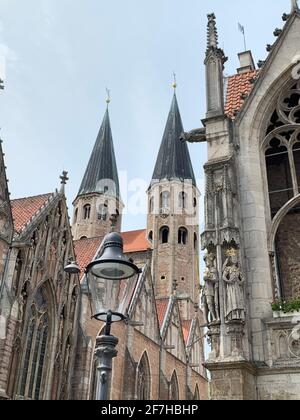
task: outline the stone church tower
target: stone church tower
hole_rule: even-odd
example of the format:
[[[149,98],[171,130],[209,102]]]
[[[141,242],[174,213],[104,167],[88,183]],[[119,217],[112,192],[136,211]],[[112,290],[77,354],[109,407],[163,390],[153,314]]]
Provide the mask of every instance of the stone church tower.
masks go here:
[[[74,202],[73,233],[75,240],[84,238],[103,237],[112,229],[121,230],[122,214],[123,205],[120,196],[119,180],[114,150],[112,134],[108,109],[107,109],[93,150],[78,194]]]
[[[179,299],[183,318],[188,319],[194,311],[194,306],[199,303],[198,255],[199,251],[198,238],[199,231],[198,220],[198,204],[199,194],[187,145],[180,140],[183,131],[183,127],[178,105],[176,94],[174,94],[171,107],[161,145],[148,194],[148,201],[149,205],[147,230],[148,234],[148,240],[152,243],[153,249],[152,269],[156,298],[165,298],[171,296],[175,287]]]

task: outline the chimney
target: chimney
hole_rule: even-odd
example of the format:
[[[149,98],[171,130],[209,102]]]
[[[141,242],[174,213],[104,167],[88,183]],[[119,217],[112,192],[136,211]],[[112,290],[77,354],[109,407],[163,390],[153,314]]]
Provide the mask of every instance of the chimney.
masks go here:
[[[240,68],[237,69],[238,74],[242,74],[247,72],[255,70],[255,64],[253,59],[252,52],[249,50],[238,54],[239,59],[240,63]]]

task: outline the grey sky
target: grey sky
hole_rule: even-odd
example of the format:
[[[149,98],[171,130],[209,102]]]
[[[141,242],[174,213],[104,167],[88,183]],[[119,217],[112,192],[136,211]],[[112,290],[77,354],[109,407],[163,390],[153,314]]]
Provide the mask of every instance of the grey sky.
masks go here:
[[[216,13],[219,32],[219,41],[229,59],[225,74],[233,74],[238,66],[237,55],[243,48],[243,38],[237,27],[239,21],[246,29],[248,48],[252,49],[256,62],[266,57],[265,44],[274,42],[273,29],[282,27],[281,14],[290,10],[290,0],[224,0],[153,0],[149,1],[141,0],[0,0],[0,41],[1,73],[6,59],[5,80],[6,89],[0,96],[0,122],[12,197],[20,197],[53,191],[59,184],[59,175],[64,168],[69,171],[70,180],[67,189],[70,204],[77,192],[105,110],[105,87],[110,86],[112,99],[110,111],[118,168],[128,172],[128,179],[139,178],[150,181],[172,98],[172,71],[177,72],[179,104],[185,129],[189,130],[200,126],[205,110],[205,85],[203,59],[206,47],[206,14],[212,11]],[[191,145],[190,150],[197,178],[203,178],[202,166],[206,159],[206,145]],[[126,215],[123,225],[125,230],[145,227],[145,215]]]

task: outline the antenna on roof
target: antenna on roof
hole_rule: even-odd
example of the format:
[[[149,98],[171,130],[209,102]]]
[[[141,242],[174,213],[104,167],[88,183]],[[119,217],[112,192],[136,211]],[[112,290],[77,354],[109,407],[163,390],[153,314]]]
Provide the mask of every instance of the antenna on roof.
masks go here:
[[[239,23],[238,22],[238,27],[239,31],[243,34],[244,46],[245,51],[247,51],[246,37],[245,32],[245,27]]]

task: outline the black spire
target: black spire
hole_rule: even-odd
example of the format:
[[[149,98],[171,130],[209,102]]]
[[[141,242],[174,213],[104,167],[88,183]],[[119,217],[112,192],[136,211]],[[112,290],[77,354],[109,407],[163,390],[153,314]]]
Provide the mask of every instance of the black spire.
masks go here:
[[[119,182],[116,162],[114,150],[112,134],[108,109],[107,109],[93,150],[79,191],[79,196],[90,193],[103,193],[105,192],[119,198]]]
[[[158,181],[165,179],[169,180],[178,179],[182,181],[191,180],[194,186],[196,183],[195,177],[189,153],[187,143],[180,140],[181,136],[184,131],[180,113],[176,96],[176,93],[174,95],[172,103],[166,126],[157,160],[152,179],[152,183]]]

